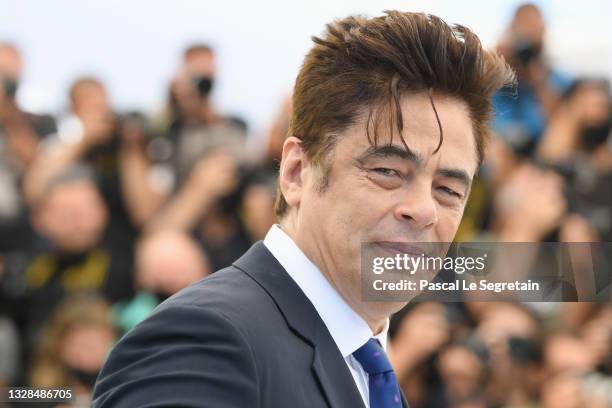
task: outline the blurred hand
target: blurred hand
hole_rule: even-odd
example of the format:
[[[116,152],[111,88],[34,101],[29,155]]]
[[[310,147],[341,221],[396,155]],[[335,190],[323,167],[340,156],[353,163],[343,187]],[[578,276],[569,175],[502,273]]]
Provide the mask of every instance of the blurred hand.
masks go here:
[[[145,131],[142,124],[138,119],[134,118],[127,118],[122,121],[120,126],[119,133],[120,138],[123,145],[130,146],[141,146],[144,144],[145,136]]]
[[[192,120],[197,118],[201,100],[198,96],[194,88],[190,82],[190,78],[188,73],[185,69],[181,69],[174,78],[171,83],[171,90],[180,113],[183,117],[183,119]]]
[[[109,141],[113,137],[115,123],[113,117],[107,114],[92,114],[94,113],[85,115],[80,118],[82,122],[84,131],[84,141],[90,146],[103,144]]]
[[[244,192],[242,204],[242,210],[244,213],[244,221],[245,227],[252,239],[257,240],[264,239],[267,232],[274,223],[276,218],[274,212],[274,192],[270,190],[267,186],[259,185],[255,185],[250,187]]]
[[[579,379],[575,375],[565,374],[548,379],[543,388],[541,400],[541,408],[581,408],[585,407],[582,392],[581,392]]]
[[[213,197],[220,197],[229,194],[237,188],[238,184],[238,173],[235,161],[229,153],[222,151],[217,151],[211,153],[199,161],[194,168],[190,177],[190,184],[194,183],[196,188],[201,189]]]
[[[449,325],[444,313],[444,307],[438,304],[430,303],[423,303],[409,313],[401,324],[395,340],[392,344],[392,353],[389,355],[396,370],[400,375],[435,353],[440,350],[450,337],[450,330]]]
[[[589,349],[593,350],[594,353],[599,364],[605,364],[606,359],[610,358],[612,354],[612,320],[603,314],[589,322],[582,328],[582,336]]]
[[[501,189],[496,199],[496,206],[504,220],[504,225],[520,238],[536,241],[542,238],[558,226],[567,209],[567,203],[563,192],[564,180],[558,175],[550,171],[545,171],[527,163],[520,168],[515,173]]]

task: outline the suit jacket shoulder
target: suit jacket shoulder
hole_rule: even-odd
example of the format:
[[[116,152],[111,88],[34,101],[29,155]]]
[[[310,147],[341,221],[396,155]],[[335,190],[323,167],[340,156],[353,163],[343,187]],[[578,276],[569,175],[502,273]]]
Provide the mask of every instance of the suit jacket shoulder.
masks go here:
[[[233,267],[196,284],[159,306],[150,317],[137,326],[120,340],[110,355],[100,375],[95,389],[93,406],[100,407],[224,407],[254,406],[259,399],[258,390],[257,368],[251,344],[236,318],[240,308],[234,301],[231,292],[226,291],[231,281],[249,284],[239,271]]]

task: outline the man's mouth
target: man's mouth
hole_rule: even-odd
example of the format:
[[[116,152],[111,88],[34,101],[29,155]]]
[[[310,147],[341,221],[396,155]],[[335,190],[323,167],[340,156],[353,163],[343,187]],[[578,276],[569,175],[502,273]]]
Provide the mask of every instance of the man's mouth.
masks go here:
[[[426,256],[427,252],[425,248],[417,244],[408,242],[386,241],[380,241],[374,243],[375,246],[388,253],[392,255],[401,254],[405,254],[411,256]]]

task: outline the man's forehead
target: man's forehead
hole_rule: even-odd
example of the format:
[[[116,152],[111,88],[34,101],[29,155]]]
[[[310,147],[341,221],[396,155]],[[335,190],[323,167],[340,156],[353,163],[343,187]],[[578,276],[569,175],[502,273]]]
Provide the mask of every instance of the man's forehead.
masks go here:
[[[473,174],[478,162],[473,125],[467,108],[463,102],[452,98],[437,97],[435,102],[438,113],[439,123],[433,110],[426,99],[427,104],[423,104],[424,98],[410,98],[405,98],[402,104],[403,126],[401,133],[397,126],[389,126],[389,119],[383,118],[376,129],[368,123],[367,115],[360,115],[360,119],[344,133],[349,137],[348,144],[352,146],[352,154],[355,158],[369,156],[373,157],[378,156],[391,155],[417,163],[427,164],[432,159],[440,165],[461,167]],[[439,150],[435,152],[439,145]]]
[[[19,54],[17,50],[10,47],[4,47],[0,46],[0,66],[5,70],[11,71],[12,74],[17,73],[21,70],[21,60]]]

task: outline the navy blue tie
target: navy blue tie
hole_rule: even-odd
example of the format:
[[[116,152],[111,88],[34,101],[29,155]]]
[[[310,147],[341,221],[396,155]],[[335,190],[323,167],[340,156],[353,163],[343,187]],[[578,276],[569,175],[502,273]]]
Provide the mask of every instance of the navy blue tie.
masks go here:
[[[399,386],[393,369],[385,353],[378,340],[371,338],[368,342],[357,350],[352,354],[357,360],[368,374],[369,378],[369,392],[370,408],[397,408],[402,406],[402,401]]]

